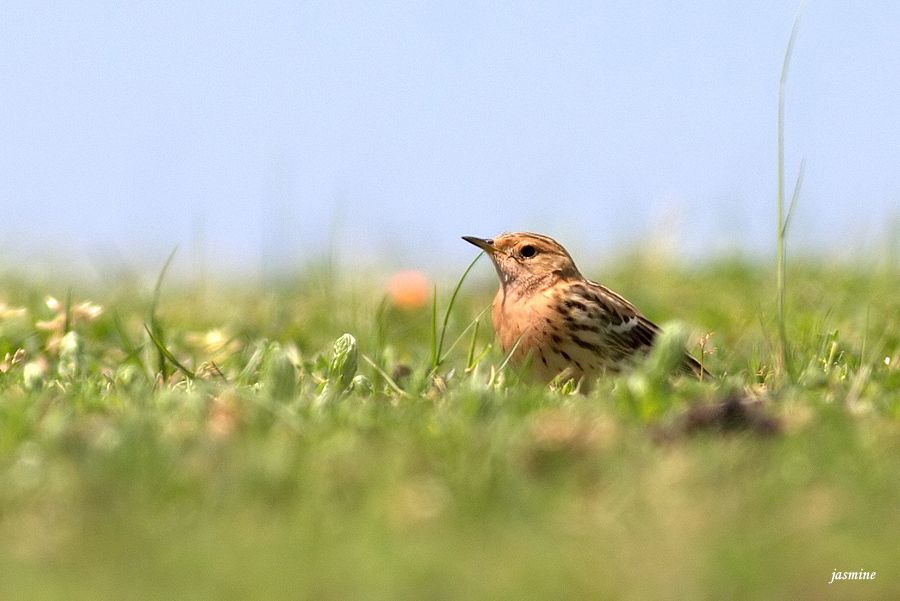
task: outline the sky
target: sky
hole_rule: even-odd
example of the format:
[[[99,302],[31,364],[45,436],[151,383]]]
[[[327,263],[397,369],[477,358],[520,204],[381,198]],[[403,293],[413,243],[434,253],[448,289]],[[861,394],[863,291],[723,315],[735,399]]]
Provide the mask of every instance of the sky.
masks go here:
[[[733,253],[767,256],[775,246],[777,78],[798,2],[428,2],[3,2],[0,7],[0,237],[6,266],[33,267],[51,260],[80,266],[160,266],[175,246],[180,260],[220,272],[291,268],[333,253],[352,265],[428,269],[464,266],[474,251],[458,237],[528,229],[554,236],[585,262],[602,260],[637,246],[660,245],[678,258],[695,259]],[[788,244],[799,252],[877,253],[898,230],[900,199],[900,3],[892,0],[853,3],[811,0],[804,10],[786,86],[786,166],[789,185],[806,159],[805,179]]]

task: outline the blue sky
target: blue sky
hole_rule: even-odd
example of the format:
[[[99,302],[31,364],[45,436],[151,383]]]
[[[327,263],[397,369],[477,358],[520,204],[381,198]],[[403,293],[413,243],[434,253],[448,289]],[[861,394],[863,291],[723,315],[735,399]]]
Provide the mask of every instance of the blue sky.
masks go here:
[[[292,265],[319,256],[333,243],[348,261],[397,267],[459,266],[473,253],[458,237],[527,229],[558,236],[582,261],[601,260],[631,245],[662,240],[685,258],[728,252],[765,253],[773,244],[777,80],[796,2],[401,3],[143,2],[6,2],[0,20],[0,236],[6,258],[27,265],[55,256],[74,263],[117,263],[158,266],[177,244],[185,262],[200,255],[219,270],[258,269],[261,264]],[[787,109],[787,167],[791,180],[804,156],[808,169],[791,242],[797,250],[875,252],[900,212],[900,2],[853,3],[812,0],[804,13],[790,73]]]

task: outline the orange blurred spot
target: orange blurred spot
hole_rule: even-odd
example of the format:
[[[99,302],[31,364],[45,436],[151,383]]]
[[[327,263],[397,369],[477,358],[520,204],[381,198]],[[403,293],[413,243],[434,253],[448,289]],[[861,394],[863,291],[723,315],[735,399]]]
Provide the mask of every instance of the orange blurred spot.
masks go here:
[[[387,289],[388,295],[394,305],[406,309],[412,309],[424,306],[428,300],[431,290],[431,284],[428,278],[421,272],[414,270],[404,270],[393,275],[387,283]]]

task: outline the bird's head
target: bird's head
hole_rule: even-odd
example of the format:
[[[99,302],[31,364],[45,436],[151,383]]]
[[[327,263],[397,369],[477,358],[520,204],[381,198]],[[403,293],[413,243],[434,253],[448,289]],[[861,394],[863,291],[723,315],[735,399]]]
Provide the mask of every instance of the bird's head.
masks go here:
[[[483,239],[464,235],[463,239],[485,251],[494,264],[503,286],[519,283],[530,283],[539,280],[580,278],[581,276],[571,257],[564,247],[551,238],[535,233],[505,233],[491,239]]]

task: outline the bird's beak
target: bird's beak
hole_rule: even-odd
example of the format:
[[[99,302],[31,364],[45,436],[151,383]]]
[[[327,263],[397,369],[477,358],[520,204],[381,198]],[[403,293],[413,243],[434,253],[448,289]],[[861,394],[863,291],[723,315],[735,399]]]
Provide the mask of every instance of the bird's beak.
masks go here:
[[[483,250],[489,255],[491,255],[496,252],[496,248],[493,244],[493,240],[480,238],[469,236],[463,236],[462,239],[478,247]]]

